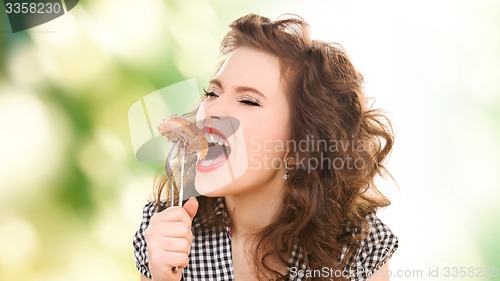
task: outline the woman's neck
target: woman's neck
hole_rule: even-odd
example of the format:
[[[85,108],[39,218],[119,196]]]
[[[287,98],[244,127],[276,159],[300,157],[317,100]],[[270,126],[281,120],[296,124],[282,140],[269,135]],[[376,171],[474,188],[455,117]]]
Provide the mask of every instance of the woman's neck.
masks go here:
[[[232,236],[247,237],[252,236],[264,227],[273,222],[282,210],[283,206],[284,186],[283,179],[280,178],[281,181],[276,182],[272,181],[264,186],[254,188],[246,192],[233,195],[229,195],[225,196],[226,207],[231,221]]]

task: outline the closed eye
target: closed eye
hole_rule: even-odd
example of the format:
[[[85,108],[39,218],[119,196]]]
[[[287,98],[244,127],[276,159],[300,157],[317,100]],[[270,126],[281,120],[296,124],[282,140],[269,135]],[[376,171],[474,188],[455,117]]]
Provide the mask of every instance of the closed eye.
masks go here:
[[[214,92],[212,91],[208,91],[204,89],[205,90],[203,90],[205,94],[203,95],[207,98],[210,99],[214,99],[220,96],[218,95]]]
[[[251,97],[246,97],[241,99],[240,98],[239,102],[246,105],[253,106],[261,106],[261,104],[259,100]]]

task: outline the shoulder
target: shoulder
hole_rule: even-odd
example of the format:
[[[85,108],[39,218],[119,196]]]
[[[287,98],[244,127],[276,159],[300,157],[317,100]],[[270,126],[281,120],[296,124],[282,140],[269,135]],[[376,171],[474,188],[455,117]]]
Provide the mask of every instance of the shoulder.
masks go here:
[[[364,276],[364,278],[368,277],[383,266],[391,257],[398,247],[398,239],[386,224],[385,225],[373,212],[365,217],[368,226],[356,252],[353,257],[352,261],[350,264],[351,269]]]
[[[148,202],[144,205],[142,213],[142,219],[140,227],[141,231],[142,230],[146,229],[148,227],[151,217],[157,212],[157,208],[155,202],[153,201],[149,202]]]
[[[144,232],[149,225],[151,217],[155,214],[156,210],[156,206],[155,202],[147,202],[143,208],[142,220],[138,230],[136,232],[133,239],[134,253],[134,259],[137,269],[145,276],[149,278],[151,277],[149,270],[149,265],[147,253],[147,248],[146,241],[144,236]]]
[[[150,219],[157,211],[157,207],[155,202],[153,201],[149,201],[144,205],[143,210],[143,220],[147,218],[148,219]]]
[[[368,232],[366,237],[362,242],[367,249],[379,249],[379,248],[392,251],[391,254],[395,251],[398,245],[398,239],[386,224],[384,224],[373,212],[365,217],[368,224]]]

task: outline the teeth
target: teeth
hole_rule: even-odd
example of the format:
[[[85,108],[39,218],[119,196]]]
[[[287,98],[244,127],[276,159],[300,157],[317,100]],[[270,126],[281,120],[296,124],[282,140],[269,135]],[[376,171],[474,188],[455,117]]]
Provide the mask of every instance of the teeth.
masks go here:
[[[205,137],[209,143],[213,144],[217,144],[223,146],[221,145],[228,146],[229,146],[228,142],[226,141],[220,136],[216,134],[204,133]]]

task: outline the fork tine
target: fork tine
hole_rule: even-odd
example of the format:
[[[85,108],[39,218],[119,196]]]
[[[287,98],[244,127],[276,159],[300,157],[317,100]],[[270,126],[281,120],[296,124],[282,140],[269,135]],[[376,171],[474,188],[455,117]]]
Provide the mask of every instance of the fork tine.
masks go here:
[[[179,145],[181,141],[180,140],[173,144],[173,145],[167,157],[165,165],[165,171],[170,183],[170,207],[176,206],[175,205],[175,185],[174,181],[175,181],[174,175],[171,164],[173,159],[174,159],[178,151]]]
[[[165,171],[168,178],[169,178],[171,191],[170,196],[170,207],[175,206],[175,193],[174,174],[171,165],[172,161],[175,157],[178,149],[180,145],[181,152],[182,162],[181,166],[180,185],[178,205],[182,207],[183,185],[185,154],[185,146],[181,139],[175,143],[173,145],[167,157],[165,165]],[[175,274],[178,270],[178,267],[173,267],[172,270]]]
[[[179,189],[179,193],[178,206],[182,207],[183,196],[184,190],[184,178],[185,158],[185,143],[180,143],[181,148],[180,146],[181,167],[180,182]]]

